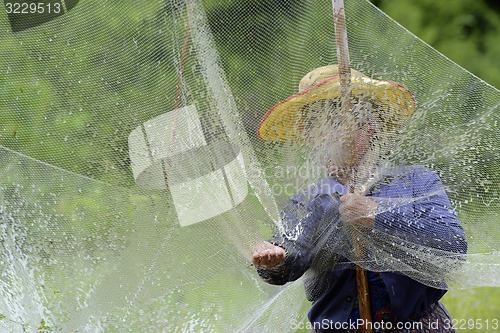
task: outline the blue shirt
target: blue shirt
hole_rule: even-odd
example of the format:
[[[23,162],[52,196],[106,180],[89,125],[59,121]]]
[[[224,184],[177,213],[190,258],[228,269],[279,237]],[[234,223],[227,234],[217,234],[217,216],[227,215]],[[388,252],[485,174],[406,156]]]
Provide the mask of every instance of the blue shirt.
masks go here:
[[[311,187],[308,191],[295,194],[283,211],[284,230],[283,234],[275,235],[271,242],[284,248],[287,253],[284,264],[273,270],[258,269],[259,275],[271,284],[283,284],[297,279],[308,271],[305,281],[306,294],[313,303],[309,313],[311,323],[320,323],[325,319],[334,322],[346,322],[351,314],[357,293],[355,271],[336,249],[352,247],[351,241],[340,232],[342,222],[339,217],[340,196],[348,193],[348,189],[333,178],[326,178]],[[379,199],[380,213],[376,214],[374,224],[375,230],[403,241],[461,255],[466,254],[467,246],[463,230],[453,210],[439,177],[429,169],[419,166],[392,169],[381,182],[369,190],[366,195]],[[402,274],[384,271],[381,276],[389,294],[391,309],[391,321],[404,321],[426,310],[444,295],[446,286],[443,276],[433,288]],[[384,203],[383,198],[389,199]]]

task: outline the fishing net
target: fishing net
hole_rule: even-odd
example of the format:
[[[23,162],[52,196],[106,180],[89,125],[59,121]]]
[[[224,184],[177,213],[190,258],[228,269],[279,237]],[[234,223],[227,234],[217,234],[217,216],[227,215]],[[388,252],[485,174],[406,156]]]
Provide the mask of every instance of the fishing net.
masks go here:
[[[336,269],[352,268],[355,264],[374,271],[397,271],[431,287],[500,286],[497,271],[500,263],[498,228],[500,165],[498,120],[499,92],[437,52],[364,0],[345,1],[351,67],[359,72],[352,79],[350,99],[343,99],[333,79],[318,94],[302,78],[314,69],[337,63],[331,1],[68,1],[41,8],[17,6],[7,0],[0,22],[0,171],[0,325],[4,332],[37,331],[60,332],[292,332],[305,317],[308,297],[313,299],[324,290],[321,277]],[[266,239],[286,247],[292,261],[306,243],[310,256],[305,277],[281,287],[269,285],[260,278],[250,260],[253,249]],[[322,199],[335,206],[350,188],[377,203],[373,228],[343,222],[336,208],[317,217],[324,209]],[[335,181],[330,168],[345,151],[355,152],[356,166],[346,171],[350,187]],[[352,103],[351,113],[345,113],[344,103]],[[359,130],[366,134],[353,141]]]

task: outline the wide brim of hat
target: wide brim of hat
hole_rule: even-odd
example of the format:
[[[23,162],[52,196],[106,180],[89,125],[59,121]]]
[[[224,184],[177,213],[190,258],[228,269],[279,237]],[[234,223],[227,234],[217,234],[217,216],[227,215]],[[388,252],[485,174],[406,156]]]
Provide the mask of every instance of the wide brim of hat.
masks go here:
[[[308,109],[304,106],[322,100],[333,100],[341,98],[340,80],[338,76],[327,79],[312,87],[297,94],[293,95],[269,109],[261,121],[258,128],[258,134],[261,139],[278,142],[289,141],[297,141],[303,139],[304,121]],[[352,77],[350,89],[352,99],[370,98],[375,103],[383,107],[379,114],[383,122],[383,130],[392,130],[399,126],[403,121],[411,116],[415,109],[415,100],[412,94],[404,85],[391,81],[374,80],[367,77]]]

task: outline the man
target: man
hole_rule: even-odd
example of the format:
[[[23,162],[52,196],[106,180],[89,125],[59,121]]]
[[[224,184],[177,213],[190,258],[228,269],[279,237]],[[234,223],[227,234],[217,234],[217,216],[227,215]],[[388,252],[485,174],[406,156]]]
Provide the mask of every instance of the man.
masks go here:
[[[414,327],[414,332],[428,332],[431,322],[438,322],[432,328],[432,332],[452,332],[450,316],[439,300],[446,291],[445,276],[468,250],[464,233],[437,175],[429,169],[420,166],[392,167],[384,160],[396,131],[413,113],[416,104],[408,88],[393,82],[373,80],[356,71],[352,71],[351,90],[353,101],[350,115],[342,112],[337,65],[316,68],[303,78],[299,86],[299,93],[276,105],[267,112],[258,128],[261,139],[276,141],[303,141],[326,169],[328,176],[305,191],[294,195],[282,212],[284,227],[271,240],[259,244],[251,258],[261,277],[271,284],[283,284],[297,279],[306,273],[305,283],[307,298],[313,302],[309,314],[309,319],[316,332],[351,331],[353,323],[359,319],[355,272],[352,262],[360,259],[379,271],[367,271],[373,321],[397,323],[419,322],[424,325]],[[434,266],[438,255],[442,264]],[[396,329],[394,324],[392,332],[408,332]],[[348,190],[354,187],[357,193]]]

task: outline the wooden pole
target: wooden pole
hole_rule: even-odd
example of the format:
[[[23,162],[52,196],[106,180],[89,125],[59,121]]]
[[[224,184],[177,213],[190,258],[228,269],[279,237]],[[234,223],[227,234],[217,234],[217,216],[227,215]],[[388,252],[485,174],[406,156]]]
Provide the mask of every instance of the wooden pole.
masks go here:
[[[340,77],[340,82],[342,101],[342,110],[344,115],[351,115],[352,109],[352,104],[350,95],[351,73],[349,63],[349,57],[347,33],[344,5],[344,0],[332,0],[337,54],[338,62],[338,69]],[[373,330],[370,324],[368,328],[365,323],[372,322],[371,313],[371,307],[369,295],[367,273],[362,267],[356,265],[356,278],[357,292],[360,316],[364,325],[360,328],[360,332],[365,333],[372,333]],[[358,242],[356,235],[354,235],[353,240],[355,252],[355,261],[362,260],[364,256],[363,251]],[[354,193],[354,184],[350,184],[350,192]]]
[[[344,4],[344,0],[333,0],[333,9],[336,45],[338,64],[338,69],[340,77],[340,82],[342,101],[342,106],[345,112],[349,112],[352,108],[350,94],[351,72],[349,63],[350,63],[348,47],[347,33],[345,17]]]

